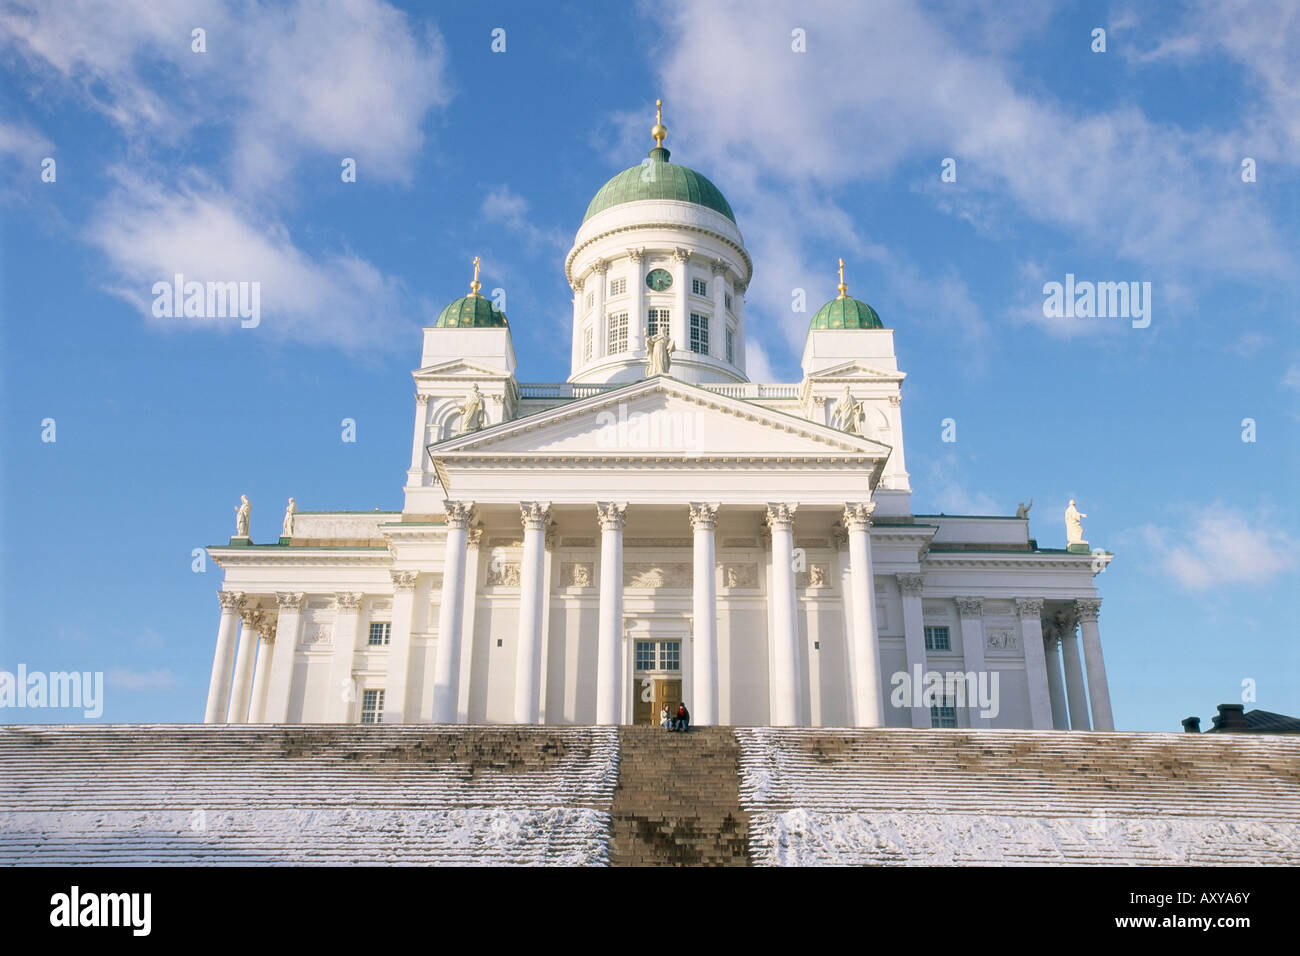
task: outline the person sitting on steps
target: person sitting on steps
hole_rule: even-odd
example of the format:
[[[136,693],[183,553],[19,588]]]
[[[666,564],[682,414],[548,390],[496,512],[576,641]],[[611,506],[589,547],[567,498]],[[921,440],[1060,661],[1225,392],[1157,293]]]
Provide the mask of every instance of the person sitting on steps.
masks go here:
[[[669,705],[666,701],[660,711],[660,724],[661,728],[668,730],[672,729],[672,722]]]
[[[689,732],[689,723],[690,717],[689,712],[685,706],[684,702],[680,702],[673,723],[673,729],[678,731],[685,732]]]

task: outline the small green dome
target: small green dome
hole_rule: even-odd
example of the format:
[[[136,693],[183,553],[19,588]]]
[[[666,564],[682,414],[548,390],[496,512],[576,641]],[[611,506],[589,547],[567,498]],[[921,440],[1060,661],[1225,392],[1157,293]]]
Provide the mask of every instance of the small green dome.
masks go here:
[[[508,327],[508,321],[503,311],[497,310],[489,299],[476,292],[453,301],[440,314],[435,324],[434,328],[479,328]]]
[[[810,330],[831,329],[884,329],[883,324],[874,309],[866,303],[852,297],[844,296],[832,300],[821,307],[811,320]]]
[[[649,161],[629,168],[610,179],[596,194],[589,204],[583,222],[600,212],[617,205],[640,200],[675,200],[693,203],[716,211],[735,223],[735,216],[728,202],[715,185],[701,174],[687,167],[669,162],[670,150],[659,145],[649,151]]]

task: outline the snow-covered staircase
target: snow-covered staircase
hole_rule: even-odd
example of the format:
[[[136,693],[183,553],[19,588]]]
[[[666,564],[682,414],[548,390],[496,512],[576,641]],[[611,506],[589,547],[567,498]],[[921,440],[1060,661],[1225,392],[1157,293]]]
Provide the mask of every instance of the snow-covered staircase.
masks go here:
[[[321,725],[269,726],[163,725],[0,726],[0,864],[160,863],[211,864],[310,863],[601,864],[609,858],[609,809],[617,776],[617,730],[585,727],[468,727]]]
[[[1282,736],[888,729],[856,730],[738,728],[742,803],[750,815],[750,844],[755,863],[922,864],[1153,863],[1217,864],[1300,863],[1300,738]]]

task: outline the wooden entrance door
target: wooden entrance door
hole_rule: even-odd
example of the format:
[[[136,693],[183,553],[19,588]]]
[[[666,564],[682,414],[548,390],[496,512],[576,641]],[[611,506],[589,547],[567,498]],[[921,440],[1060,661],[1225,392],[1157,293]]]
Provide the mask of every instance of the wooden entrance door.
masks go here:
[[[634,724],[658,726],[662,708],[667,704],[671,714],[675,714],[676,708],[682,699],[682,680],[678,678],[646,677],[637,679],[637,693],[634,709]]]

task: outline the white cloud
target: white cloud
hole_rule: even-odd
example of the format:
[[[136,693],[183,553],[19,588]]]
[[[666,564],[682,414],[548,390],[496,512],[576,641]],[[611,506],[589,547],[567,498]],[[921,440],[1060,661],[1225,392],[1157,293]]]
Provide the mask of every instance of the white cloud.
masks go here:
[[[148,671],[141,671],[128,668],[113,668],[106,673],[106,680],[112,690],[123,690],[136,692],[163,691],[174,691],[180,689],[181,683],[175,674],[169,669],[159,669]]]
[[[13,156],[23,165],[30,168],[30,174],[34,181],[39,175],[39,162],[45,157],[51,155],[54,146],[43,135],[28,125],[20,122],[11,122],[0,120],[0,154]]]
[[[930,463],[926,469],[926,476],[923,483],[913,483],[915,487],[924,489],[924,498],[916,497],[913,502],[914,509],[928,513],[942,513],[952,515],[996,515],[1012,513],[984,492],[968,488],[963,479],[966,465],[955,451],[948,451]]]
[[[1201,592],[1228,585],[1262,585],[1295,567],[1300,544],[1281,529],[1264,513],[1250,514],[1217,505],[1191,510],[1196,515],[1190,525],[1182,528],[1170,528],[1147,524],[1138,531],[1162,571],[1186,591]]]
[[[511,190],[508,185],[500,185],[490,190],[480,208],[486,221],[501,224],[531,245],[548,247],[564,252],[568,250],[571,239],[558,229],[544,230],[528,219],[529,203],[527,199]]]
[[[104,254],[116,277],[110,290],[134,304],[148,320],[170,329],[223,327],[247,335],[268,334],[276,338],[330,344],[350,349],[381,349],[394,345],[405,326],[401,316],[414,314],[400,284],[363,259],[344,251],[313,257],[297,246],[284,225],[248,213],[235,198],[200,176],[176,190],[145,181],[131,173],[118,172],[118,186],[99,206],[86,231],[86,239]],[[238,321],[154,318],[151,311],[153,282],[169,282],[177,272],[194,281],[255,281],[261,284],[262,323],[255,329],[240,329]]]
[[[1282,383],[1283,387],[1294,390],[1300,390],[1300,363],[1292,363],[1285,372],[1282,379]]]

